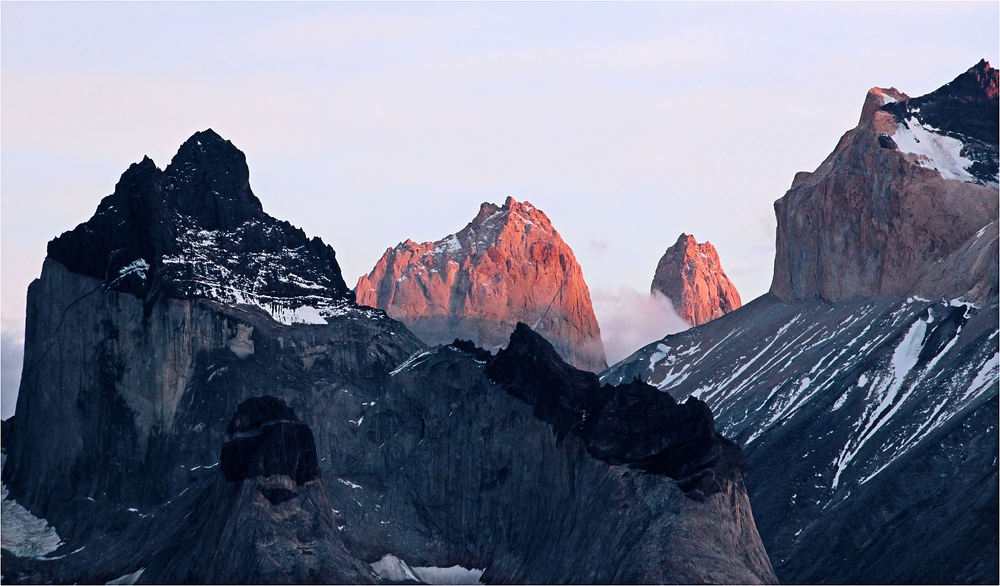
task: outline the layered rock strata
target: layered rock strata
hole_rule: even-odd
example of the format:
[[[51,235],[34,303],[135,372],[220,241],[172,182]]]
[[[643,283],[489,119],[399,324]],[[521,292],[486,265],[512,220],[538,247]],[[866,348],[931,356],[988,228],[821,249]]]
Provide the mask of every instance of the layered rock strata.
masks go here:
[[[464,229],[437,242],[417,243],[408,240],[385,252],[371,273],[360,278],[355,289],[357,304],[383,309],[392,317],[401,321],[428,344],[447,344],[457,338],[471,340],[479,346],[494,351],[505,344],[516,323],[524,321],[548,339],[564,359],[578,368],[598,372],[607,367],[600,331],[591,303],[589,291],[573,252],[560,236],[544,213],[529,203],[507,198],[502,208],[490,203],[482,204],[479,213]]]
[[[722,316],[741,306],[739,293],[723,271],[718,254],[714,246],[708,242],[699,244],[692,235],[681,234],[675,244],[668,248],[658,263],[651,286],[651,293],[658,291],[671,300],[676,312],[690,325],[697,326]]]

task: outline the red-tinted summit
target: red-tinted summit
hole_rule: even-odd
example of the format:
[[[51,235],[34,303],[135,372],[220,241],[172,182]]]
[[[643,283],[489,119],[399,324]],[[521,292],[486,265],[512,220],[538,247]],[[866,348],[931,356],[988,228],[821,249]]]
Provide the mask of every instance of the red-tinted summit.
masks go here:
[[[691,325],[697,326],[722,316],[742,305],[739,293],[723,271],[718,254],[714,246],[708,242],[699,244],[693,236],[682,233],[675,244],[666,250],[659,262],[651,286],[651,292],[658,291],[671,300],[677,313]]]
[[[562,239],[543,212],[528,202],[519,202],[509,197],[502,206],[484,202],[474,219],[462,230],[436,242],[416,243],[408,240],[385,252],[372,271],[359,279],[356,289],[357,304],[380,308],[401,321],[428,343],[448,343],[457,338],[468,339],[485,348],[494,350],[505,345],[516,323],[524,321],[549,340],[564,359],[575,366],[597,372],[607,367],[599,329],[582,271],[571,249]]]

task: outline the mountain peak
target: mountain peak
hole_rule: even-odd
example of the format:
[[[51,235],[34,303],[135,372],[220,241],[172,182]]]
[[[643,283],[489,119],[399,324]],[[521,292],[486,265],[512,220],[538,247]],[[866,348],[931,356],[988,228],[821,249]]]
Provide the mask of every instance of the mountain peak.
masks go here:
[[[932,92],[912,99],[897,91],[876,88],[869,92],[859,125],[846,133],[832,154],[813,172],[797,175],[790,190],[775,203],[777,226],[775,265],[771,291],[786,301],[816,297],[836,301],[878,294],[922,297],[959,296],[974,290],[993,290],[976,286],[989,265],[976,259],[996,257],[987,250],[991,239],[981,238],[984,228],[997,218],[998,157],[1000,100],[997,93],[998,72],[983,60]],[[972,270],[958,270],[953,266],[932,278],[923,278],[936,263],[961,261],[951,255],[969,256]]]
[[[717,318],[741,306],[741,299],[736,289],[722,269],[717,250],[710,242],[699,244],[694,236],[682,232],[674,245],[667,249],[658,264],[651,286],[651,293],[660,292],[671,300],[677,313],[689,324],[697,326]]]
[[[875,117],[875,113],[881,108],[887,104],[909,100],[909,96],[893,87],[888,88],[872,87],[867,93],[859,122],[859,124],[871,121]]]
[[[144,297],[163,295],[184,299],[203,297],[231,304],[244,304],[260,306],[282,323],[326,323],[322,316],[334,314],[350,298],[333,250],[316,238],[308,239],[302,230],[268,216],[251,190],[245,154],[210,129],[196,133],[181,145],[169,166],[161,171],[148,156],[130,166],[115,186],[115,192],[103,199],[91,219],[48,243],[48,256],[73,272],[103,281],[107,287]]]
[[[263,211],[262,205],[251,190],[249,182],[249,170],[244,153],[212,130],[208,129],[196,133],[183,143],[164,172],[164,189],[169,207],[180,213],[194,218],[198,225],[207,230],[232,230],[248,220],[261,218]]]
[[[972,173],[981,183],[996,182],[996,151],[1000,136],[998,129],[1000,102],[998,98],[998,81],[1000,73],[984,60],[981,61],[946,84],[925,95],[883,105],[882,109],[892,114],[896,122],[908,128],[912,119],[942,135],[962,141],[968,157],[981,164]]]
[[[528,202],[519,202],[508,196],[502,207],[488,202],[482,204],[475,218],[461,230],[435,242],[415,243],[409,240],[386,252],[369,274],[361,276],[355,289],[357,303],[382,309],[405,324],[428,344],[445,344],[457,338],[470,340],[491,351],[506,344],[517,322],[526,322],[545,335],[567,361],[575,366],[596,372],[605,369],[606,363],[600,332],[583,275],[572,251],[559,235],[543,212]]]

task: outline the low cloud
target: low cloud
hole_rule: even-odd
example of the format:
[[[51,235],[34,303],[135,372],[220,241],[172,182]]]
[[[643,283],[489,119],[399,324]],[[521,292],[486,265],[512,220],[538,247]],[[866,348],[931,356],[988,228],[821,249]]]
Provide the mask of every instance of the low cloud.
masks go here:
[[[613,364],[625,358],[640,348],[665,336],[688,329],[689,325],[675,312],[669,299],[658,292],[651,294],[642,293],[630,287],[623,287],[616,289],[609,287],[597,287],[591,293],[593,307],[601,329],[601,335],[608,363]]]
[[[0,336],[0,418],[6,419],[14,414],[22,368],[24,348],[23,336],[20,332],[14,333],[4,331]]]

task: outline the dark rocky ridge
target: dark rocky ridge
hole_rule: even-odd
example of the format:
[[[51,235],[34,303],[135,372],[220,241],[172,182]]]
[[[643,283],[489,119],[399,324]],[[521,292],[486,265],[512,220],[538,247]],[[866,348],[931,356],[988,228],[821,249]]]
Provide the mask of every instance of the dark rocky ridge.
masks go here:
[[[1000,116],[998,106],[998,84],[1000,73],[985,60],[981,61],[949,83],[930,93],[916,98],[910,98],[904,95],[902,100],[884,105],[882,109],[892,114],[898,123],[903,123],[912,118],[938,129],[945,135],[959,138],[965,143],[964,154],[976,162],[969,170],[983,184],[996,184],[998,172],[998,145],[1000,141]]]
[[[614,465],[593,456],[579,432],[560,433],[560,424],[539,419],[536,397],[541,388],[525,375],[534,374],[565,389],[564,375],[576,374],[575,383],[593,376],[566,365],[549,346],[537,359],[529,350],[548,343],[522,325],[504,352],[490,359],[460,343],[418,354],[395,370],[386,391],[360,426],[371,443],[367,470],[351,477],[360,487],[353,494],[380,494],[382,532],[366,536],[377,555],[390,552],[415,564],[452,565],[486,569],[481,580],[487,583],[560,583],[573,580],[591,583],[702,583],[765,582],[773,580],[764,551],[756,544],[751,513],[744,503],[741,476],[719,483],[722,489],[702,499],[685,498],[677,483],[664,475],[643,473],[643,465]],[[628,393],[629,384],[617,389],[605,388],[607,394]],[[648,415],[635,412],[636,424],[641,427]],[[661,405],[677,407],[661,393]]]
[[[997,304],[978,310],[966,305],[882,297],[833,304],[817,300],[786,304],[769,294],[710,324],[665,338],[611,368],[602,380],[612,383],[638,376],[679,399],[694,394],[712,407],[720,432],[741,445],[748,463],[746,482],[761,535],[780,581],[792,583],[994,583],[998,577],[997,472]]]
[[[619,386],[601,385],[596,374],[576,369],[563,362],[549,343],[521,322],[512,334],[509,345],[488,363],[485,374],[513,395],[533,406],[536,417],[553,425],[558,438],[571,433],[583,439],[589,453],[596,458],[614,465],[623,465],[678,480],[678,485],[691,497],[700,500],[725,489],[726,483],[739,483],[746,472],[742,451],[715,431],[713,415],[704,402],[691,397],[684,404],[677,404],[672,397],[637,379]]]
[[[371,582],[370,565],[390,552],[415,565],[485,568],[484,580],[495,582],[774,582],[773,573],[757,534],[738,466],[715,454],[726,443],[715,435],[711,414],[634,384],[616,390],[585,383],[548,348],[542,372],[562,389],[609,394],[600,413],[606,424],[589,432],[589,446],[577,432],[560,434],[533,409],[484,375],[487,360],[507,365],[522,396],[531,398],[539,389],[517,383],[516,349],[502,361],[466,343],[430,351],[402,325],[378,310],[341,305],[317,324],[283,323],[274,307],[235,302],[195,289],[165,294],[142,288],[137,272],[114,278],[81,274],[50,255],[28,293],[25,362],[16,417],[4,423],[4,481],[13,499],[53,524],[64,544],[43,561],[3,554],[4,582],[106,582],[129,574],[142,583]],[[222,245],[231,213],[190,210],[179,222],[219,222],[216,236],[202,240],[175,237],[170,222],[142,224],[169,236],[137,235],[138,240],[165,246],[198,246],[193,268],[249,266],[257,251],[234,255]],[[99,215],[76,231],[80,246],[111,247],[115,237],[87,232],[110,229]],[[622,429],[625,421],[650,416],[651,443],[636,454],[622,450],[638,429]],[[686,447],[669,414],[686,412],[699,439]],[[137,208],[156,207],[160,192],[122,190]],[[656,462],[669,461],[691,498],[644,459],[651,454]],[[251,235],[260,221],[264,235],[283,234],[281,227],[252,217],[235,229]],[[334,277],[314,258],[305,264],[316,279]],[[159,291],[166,291],[175,274],[161,266]],[[268,248],[267,254],[280,259],[300,249]],[[533,348],[545,346],[535,334],[522,332]],[[105,199],[108,214],[123,213]],[[189,176],[214,175],[194,167]],[[321,292],[335,302],[335,287]],[[267,275],[283,275],[280,262]],[[604,461],[589,450],[608,452]],[[677,446],[684,455],[664,453]]]
[[[132,293],[152,303],[161,296],[182,299],[205,297],[229,303],[251,303],[279,312],[307,305],[330,309],[351,299],[332,248],[317,238],[310,239],[298,228],[267,215],[250,187],[245,155],[210,129],[194,135],[182,145],[168,167],[162,171],[148,158],[129,167],[120,179],[113,194],[103,199],[91,219],[48,243],[48,256],[75,273],[101,280],[107,288]]]

